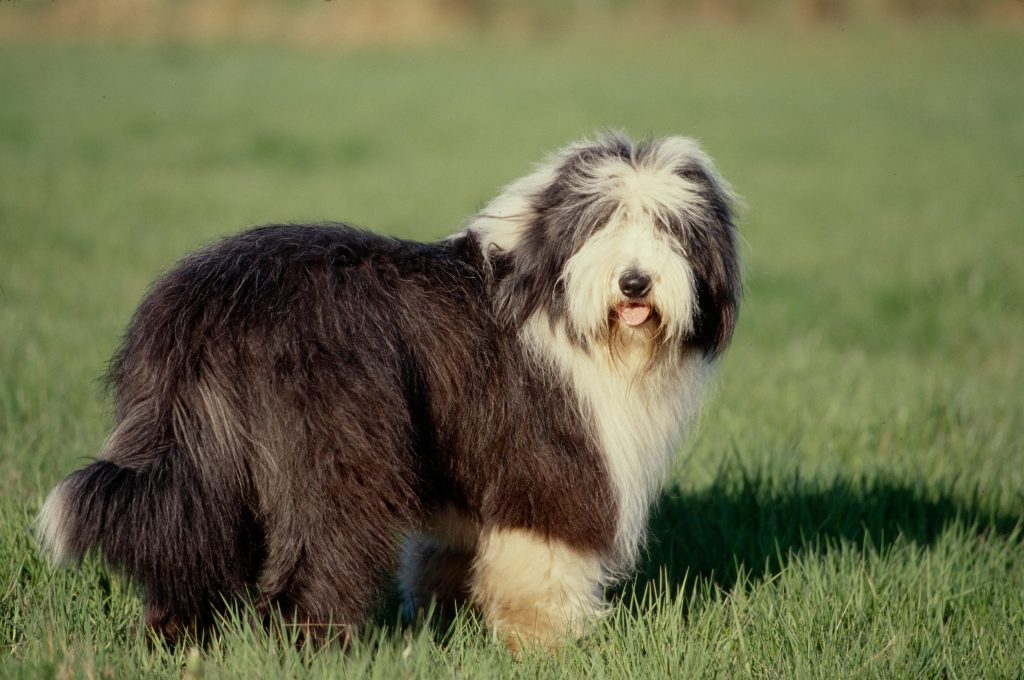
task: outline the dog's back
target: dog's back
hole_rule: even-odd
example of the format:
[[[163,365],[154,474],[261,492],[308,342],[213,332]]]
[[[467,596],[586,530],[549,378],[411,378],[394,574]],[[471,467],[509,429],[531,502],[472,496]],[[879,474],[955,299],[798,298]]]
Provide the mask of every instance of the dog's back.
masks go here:
[[[59,559],[82,557],[92,547],[143,584],[148,604],[147,623],[173,639],[183,626],[211,624],[217,603],[250,590],[261,602],[309,625],[358,620],[378,585],[373,577],[395,560],[397,538],[415,526],[428,479],[418,471],[432,444],[422,365],[411,353],[431,355],[429,362],[460,361],[487,348],[465,347],[466,337],[481,342],[494,333],[468,332],[466,327],[488,323],[488,314],[474,297],[483,294],[482,281],[455,246],[405,243],[341,226],[261,228],[227,239],[187,258],[157,282],[141,304],[108,375],[115,394],[115,427],[98,461],[68,477],[49,497],[39,521],[45,541]],[[461,326],[446,334],[446,319]]]

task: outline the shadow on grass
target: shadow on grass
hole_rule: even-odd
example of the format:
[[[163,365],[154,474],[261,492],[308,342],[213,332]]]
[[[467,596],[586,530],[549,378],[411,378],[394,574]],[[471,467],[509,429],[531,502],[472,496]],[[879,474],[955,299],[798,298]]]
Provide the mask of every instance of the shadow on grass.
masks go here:
[[[980,495],[966,501],[904,482],[877,480],[835,480],[831,482],[814,482],[795,477],[778,481],[742,471],[724,470],[708,488],[692,493],[669,489],[651,515],[649,546],[634,580],[623,587],[641,593],[650,585],[667,582],[671,588],[706,580],[723,589],[732,589],[741,574],[757,580],[780,572],[794,553],[821,552],[841,541],[881,552],[898,540],[927,545],[934,543],[947,527],[957,524],[976,534],[991,534],[1019,539],[1024,517],[992,510]]]

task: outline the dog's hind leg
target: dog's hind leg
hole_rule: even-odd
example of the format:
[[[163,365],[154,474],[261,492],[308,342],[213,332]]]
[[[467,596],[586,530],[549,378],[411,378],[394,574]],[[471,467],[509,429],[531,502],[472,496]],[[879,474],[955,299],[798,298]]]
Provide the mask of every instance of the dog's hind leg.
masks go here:
[[[340,639],[344,644],[364,620],[381,586],[380,574],[388,569],[387,557],[360,545],[357,539],[340,538],[336,535],[345,532],[344,525],[338,524],[333,537],[301,535],[291,537],[287,545],[275,552],[272,546],[270,559],[260,585],[264,599],[264,606],[272,613],[280,613],[285,627],[294,627],[299,639],[323,642]],[[322,526],[321,531],[330,531]]]
[[[404,599],[404,614],[409,620],[433,606],[435,613],[442,620],[447,620],[454,616],[456,608],[469,601],[472,569],[479,542],[479,525],[455,509],[448,507],[434,514],[422,532],[409,538],[404,546],[399,577]]]
[[[469,601],[472,565],[475,557],[474,553],[442,542],[429,535],[420,534],[410,538],[404,547],[399,575],[403,598],[403,615],[409,621],[433,608],[434,614],[442,620],[451,620],[458,607]]]
[[[561,642],[582,637],[588,628],[603,612],[601,592],[602,570],[598,555],[580,551],[560,540],[523,529],[492,528],[484,532],[474,565],[471,595],[493,633],[515,652],[530,646],[553,647]]]
[[[285,626],[294,627],[301,638],[316,642],[335,640],[346,642],[366,619],[382,590],[386,577],[393,573],[397,560],[400,536],[409,532],[407,512],[398,499],[381,497],[342,486],[328,484],[316,485],[307,478],[307,487],[277,497],[277,504],[267,526],[267,557],[259,583],[263,607],[282,615]]]

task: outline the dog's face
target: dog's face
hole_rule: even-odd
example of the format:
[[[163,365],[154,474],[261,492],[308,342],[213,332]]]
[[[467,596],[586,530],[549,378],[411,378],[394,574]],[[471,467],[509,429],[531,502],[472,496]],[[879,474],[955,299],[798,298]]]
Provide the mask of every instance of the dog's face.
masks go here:
[[[507,189],[470,224],[469,231],[476,231],[495,265],[499,314],[519,326],[535,315],[545,315],[552,327],[561,327],[569,341],[589,351],[592,347],[657,349],[665,347],[692,347],[713,358],[728,345],[736,319],[740,287],[731,191],[696,144],[684,138],[669,138],[634,144],[620,136],[607,136],[596,142],[577,144],[561,152],[546,166]]]

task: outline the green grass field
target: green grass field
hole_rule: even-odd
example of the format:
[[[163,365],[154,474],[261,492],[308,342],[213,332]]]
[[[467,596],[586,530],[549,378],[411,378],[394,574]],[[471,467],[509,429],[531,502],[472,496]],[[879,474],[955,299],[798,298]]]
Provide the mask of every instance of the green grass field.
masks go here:
[[[0,677],[13,677],[523,677],[1020,677],[1024,672],[1024,250],[1024,42],[1018,32],[936,25],[912,30],[848,27],[813,32],[717,29],[606,41],[575,38],[563,44],[477,44],[344,54],[243,47],[88,48],[12,46],[0,47]],[[738,331],[698,433],[682,447],[670,486],[653,519],[651,546],[638,576],[615,592],[613,613],[589,639],[552,657],[531,655],[518,662],[491,641],[468,613],[449,630],[433,625],[398,626],[393,607],[348,651],[303,649],[233,622],[205,654],[149,648],[139,627],[141,605],[130,584],[92,559],[79,571],[51,570],[36,550],[29,526],[48,488],[99,450],[111,422],[98,379],[145,287],[181,255],[219,235],[275,220],[345,219],[389,234],[439,238],[549,150],[605,125],[653,134],[686,133],[701,139],[747,202],[743,222],[746,291]]]

